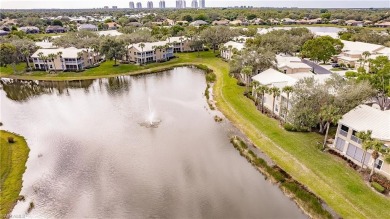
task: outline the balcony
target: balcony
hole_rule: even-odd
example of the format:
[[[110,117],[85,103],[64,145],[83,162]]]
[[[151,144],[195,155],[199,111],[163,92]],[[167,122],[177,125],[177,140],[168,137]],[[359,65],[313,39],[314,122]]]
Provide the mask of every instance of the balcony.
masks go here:
[[[361,144],[361,139],[360,139],[353,135],[351,135],[351,140],[359,144]]]
[[[339,130],[339,134],[345,137],[347,137],[348,134],[349,133],[341,129]]]

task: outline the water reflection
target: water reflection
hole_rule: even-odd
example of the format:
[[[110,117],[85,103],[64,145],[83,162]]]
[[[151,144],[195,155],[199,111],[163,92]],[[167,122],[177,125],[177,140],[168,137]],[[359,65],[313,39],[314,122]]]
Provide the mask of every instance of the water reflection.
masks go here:
[[[64,81],[34,81],[28,80],[6,79],[0,79],[0,83],[3,89],[6,94],[7,98],[18,102],[22,102],[27,101],[35,97],[46,94],[50,94],[55,93],[59,95],[69,95],[69,89],[74,89],[79,88],[84,89],[85,92],[89,92],[89,88],[90,88],[94,80],[86,80]]]
[[[203,72],[197,69],[185,68],[178,68],[160,74],[132,77],[122,77],[89,81],[51,82],[2,81],[3,88],[0,92],[3,128],[25,136],[30,148],[30,152],[26,171],[23,177],[23,186],[21,194],[26,197],[26,201],[17,203],[13,215],[24,215],[30,202],[34,202],[35,207],[27,216],[49,218],[149,218],[305,218],[302,212],[278,188],[265,180],[231,145],[228,138],[232,126],[225,120],[221,124],[213,121],[213,112],[207,110],[207,103],[203,93],[206,85]],[[157,129],[147,129],[138,124],[148,118],[150,106],[150,98],[156,118],[163,121]],[[18,94],[18,89],[23,90],[22,94]]]

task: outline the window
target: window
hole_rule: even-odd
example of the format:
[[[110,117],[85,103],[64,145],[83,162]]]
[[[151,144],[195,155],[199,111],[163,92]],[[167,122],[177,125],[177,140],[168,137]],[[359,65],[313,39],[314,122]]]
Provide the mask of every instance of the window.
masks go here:
[[[383,164],[383,161],[379,159],[378,158],[375,162],[375,166],[374,164],[375,168],[377,168],[379,170],[380,170]]]
[[[363,162],[364,152],[362,149],[352,144],[348,144],[347,153],[346,153],[348,156],[361,163]],[[364,164],[368,164],[368,162],[371,156],[369,153],[366,153],[364,161]]]
[[[347,126],[341,125],[339,133],[343,136],[346,137],[348,133],[349,128]]]
[[[275,105],[275,111],[278,112],[278,105]]]
[[[352,131],[351,140],[359,144],[361,144],[361,140],[357,137],[356,138],[357,131],[355,130]]]
[[[345,140],[341,139],[342,138],[337,138],[336,141],[335,148],[340,151],[343,151],[344,149],[345,144]]]

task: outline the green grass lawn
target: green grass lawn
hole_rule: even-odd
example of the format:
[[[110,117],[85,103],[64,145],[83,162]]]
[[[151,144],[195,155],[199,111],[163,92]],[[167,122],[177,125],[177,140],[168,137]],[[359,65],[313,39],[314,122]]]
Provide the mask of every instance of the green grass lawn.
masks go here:
[[[308,133],[288,132],[283,129],[276,120],[269,118],[258,111],[251,100],[243,96],[244,88],[236,85],[237,81],[229,76],[229,67],[227,63],[218,58],[211,52],[202,52],[199,58],[196,53],[188,53],[178,54],[179,58],[163,63],[156,63],[140,66],[123,65],[123,67],[112,67],[112,62],[107,62],[97,68],[80,73],[63,73],[56,75],[32,75],[24,79],[43,79],[66,80],[116,76],[123,74],[132,74],[147,73],[177,66],[195,64],[203,64],[214,70],[218,78],[214,86],[214,93],[218,108],[257,146],[295,179],[306,186],[314,193],[322,199],[343,218],[388,218],[388,209],[390,209],[390,200],[378,194],[365,184],[360,175],[340,159],[327,153],[320,151],[317,142],[322,142],[323,136],[316,133]]]
[[[368,186],[364,182],[359,174],[348,166],[345,162],[327,153],[321,152],[317,143],[323,141],[323,136],[316,133],[306,133],[288,132],[283,129],[276,120],[269,118],[258,111],[251,100],[243,96],[244,88],[236,85],[236,80],[230,77],[228,73],[228,64],[217,58],[208,57],[203,59],[196,59],[192,60],[207,65],[214,70],[217,75],[217,82],[214,88],[214,92],[218,108],[241,130],[246,134],[253,143],[274,160],[277,164],[321,198],[332,208],[344,218],[388,218],[390,206],[390,200],[376,193]]]
[[[0,172],[0,189],[0,218],[2,218],[9,213],[10,213],[13,207],[19,196],[22,186],[22,177],[26,167],[25,165],[29,154],[29,149],[26,142],[23,137],[17,135],[6,131],[0,130]],[[9,144],[7,138],[12,136],[15,140],[15,143]]]

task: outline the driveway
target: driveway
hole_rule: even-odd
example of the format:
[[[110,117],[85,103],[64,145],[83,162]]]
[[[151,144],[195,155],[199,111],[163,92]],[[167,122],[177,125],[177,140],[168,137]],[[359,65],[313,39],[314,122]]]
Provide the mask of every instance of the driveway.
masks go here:
[[[314,73],[319,74],[332,74],[332,72],[321,66],[313,62],[306,59],[302,59],[302,62],[312,67],[314,71]]]

